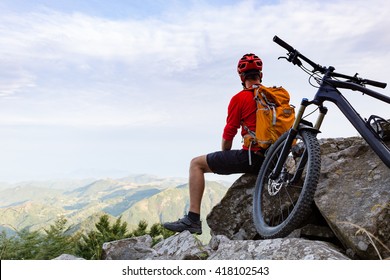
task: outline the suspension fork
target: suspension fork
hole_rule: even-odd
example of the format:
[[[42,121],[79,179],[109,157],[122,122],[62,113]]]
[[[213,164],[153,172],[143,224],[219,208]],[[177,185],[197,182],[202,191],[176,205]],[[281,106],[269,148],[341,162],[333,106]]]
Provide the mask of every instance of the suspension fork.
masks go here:
[[[318,133],[328,109],[321,104],[317,104],[319,108],[319,115],[314,126],[315,127],[309,126],[303,121],[303,115],[307,107],[312,104],[318,103],[314,101],[309,101],[305,97],[301,102],[299,110],[294,123],[292,127],[288,132],[288,134],[281,151],[281,153],[275,166],[271,174],[270,175],[270,179],[274,180],[278,178],[283,168],[283,166],[290,152],[290,149],[299,131],[305,129],[314,131]],[[303,154],[298,165],[297,171],[291,181],[293,182],[301,177],[304,167],[307,163],[308,155],[307,149],[305,149]]]

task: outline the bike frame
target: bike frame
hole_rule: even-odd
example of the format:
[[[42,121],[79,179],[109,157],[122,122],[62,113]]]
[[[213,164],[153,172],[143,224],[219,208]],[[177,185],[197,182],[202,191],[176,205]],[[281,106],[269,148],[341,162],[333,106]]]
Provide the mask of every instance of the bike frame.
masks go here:
[[[321,104],[325,101],[329,101],[335,104],[365,140],[384,163],[390,168],[390,149],[369,126],[365,120],[360,116],[340,92],[336,88],[343,88],[358,91],[390,104],[390,97],[384,95],[359,85],[353,83],[334,80],[327,78],[316,94],[314,101],[318,100]]]
[[[369,126],[366,121],[362,118],[337,88],[342,88],[361,92],[382,101],[390,104],[390,97],[384,95],[362,86],[352,82],[335,80],[331,78],[331,74],[334,68],[329,66],[329,69],[322,79],[322,82],[313,100],[309,102],[307,99],[303,99],[294,124],[292,128],[289,130],[289,134],[283,147],[281,154],[275,167],[271,175],[271,179],[275,179],[278,178],[283,167],[283,164],[289,153],[292,144],[299,130],[306,129],[315,131],[318,133],[324,118],[327,112],[327,108],[323,106],[324,101],[328,101],[334,103],[346,117],[355,128],[379,157],[384,162],[386,166],[390,168],[390,149]],[[302,123],[302,117],[307,106],[311,105],[311,103],[319,107],[320,113],[313,128]],[[299,165],[303,167],[306,163],[304,160],[308,158],[304,156]]]

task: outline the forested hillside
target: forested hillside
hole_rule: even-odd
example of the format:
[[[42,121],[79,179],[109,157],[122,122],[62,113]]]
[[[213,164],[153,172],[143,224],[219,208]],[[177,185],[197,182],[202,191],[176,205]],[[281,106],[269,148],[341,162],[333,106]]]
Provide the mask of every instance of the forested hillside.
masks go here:
[[[68,181],[68,185],[64,182],[26,182],[0,187],[0,229],[10,235],[23,229],[33,230],[43,230],[60,218],[66,218],[71,232],[86,231],[93,228],[101,215],[107,214],[112,220],[122,217],[122,221],[128,224],[129,229],[135,229],[141,220],[145,220],[150,224],[179,219],[188,208],[188,186],[185,179],[175,178],[160,178],[148,175],[138,175],[119,179],[112,179]],[[203,215],[207,214],[214,205],[219,202],[227,190],[226,186],[216,182],[207,182],[203,203]],[[206,227],[203,238],[207,239],[208,231]]]

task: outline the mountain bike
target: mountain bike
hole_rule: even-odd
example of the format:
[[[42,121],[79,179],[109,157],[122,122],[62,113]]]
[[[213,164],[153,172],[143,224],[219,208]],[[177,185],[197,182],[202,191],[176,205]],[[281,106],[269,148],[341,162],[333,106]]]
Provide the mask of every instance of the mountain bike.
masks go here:
[[[295,121],[291,129],[285,133],[268,149],[256,182],[253,198],[253,219],[257,232],[264,238],[273,238],[284,237],[300,226],[310,213],[317,185],[320,177],[321,163],[320,147],[317,135],[328,109],[323,105],[325,101],[334,103],[361,135],[383,162],[390,168],[390,150],[385,141],[390,139],[389,129],[384,128],[390,124],[384,119],[374,115],[367,120],[362,118],[338,89],[345,89],[363,93],[386,103],[390,103],[390,97],[384,95],[367,88],[366,85],[382,88],[386,88],[386,83],[360,78],[357,73],[353,76],[337,73],[333,66],[322,66],[312,61],[280,38],[276,36],[272,40],[288,51],[286,56],[280,57],[296,65],[310,75],[310,84],[313,78],[319,85],[313,100],[302,99]],[[318,114],[315,125],[304,118],[305,109],[311,105],[317,106]]]

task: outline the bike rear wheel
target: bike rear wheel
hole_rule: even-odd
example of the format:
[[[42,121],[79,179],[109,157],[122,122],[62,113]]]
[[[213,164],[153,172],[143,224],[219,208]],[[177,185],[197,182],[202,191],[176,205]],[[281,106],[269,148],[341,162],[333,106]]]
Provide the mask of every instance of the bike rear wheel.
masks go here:
[[[270,176],[277,162],[287,138],[288,133],[283,134],[269,149],[258,176],[255,187],[253,201],[253,217],[255,226],[258,233],[264,238],[274,238],[285,237],[300,225],[311,211],[311,206],[320,175],[321,160],[320,155],[320,147],[315,132],[308,130],[303,130],[298,133],[287,157],[284,161],[282,170],[278,178],[272,180]]]

